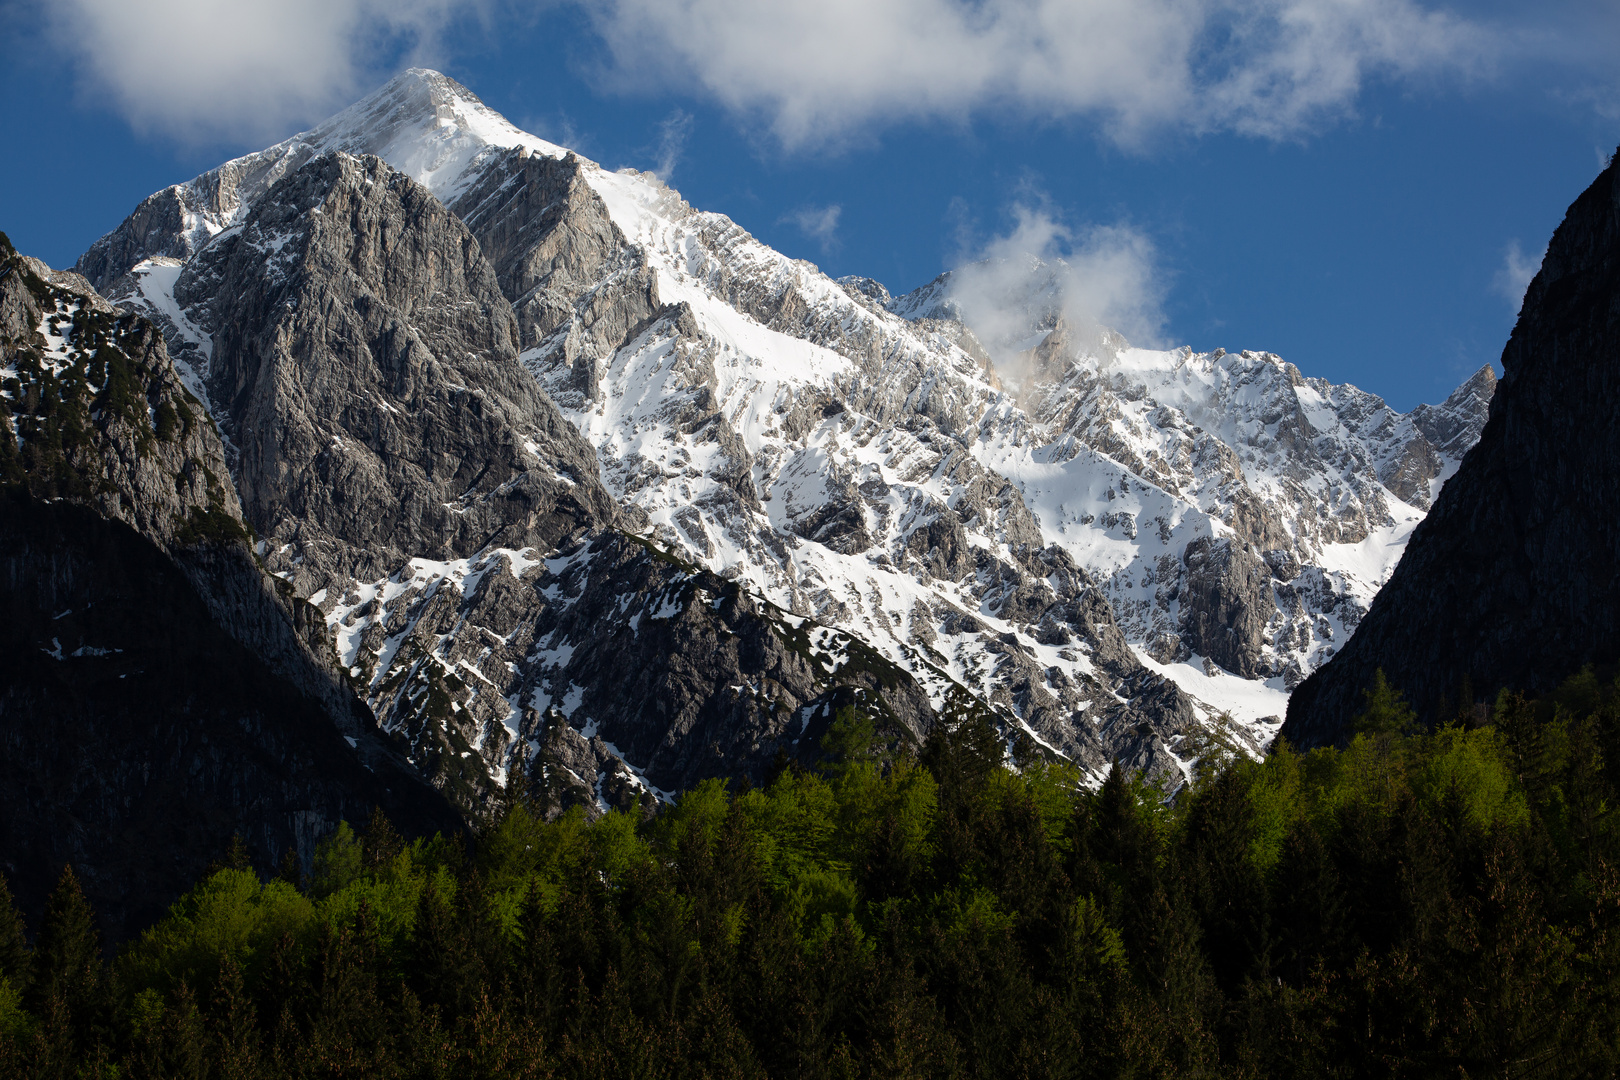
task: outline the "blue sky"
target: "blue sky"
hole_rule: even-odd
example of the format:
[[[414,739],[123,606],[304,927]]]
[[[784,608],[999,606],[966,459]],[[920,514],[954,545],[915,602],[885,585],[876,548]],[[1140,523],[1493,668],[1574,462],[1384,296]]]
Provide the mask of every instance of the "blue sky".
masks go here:
[[[297,0],[249,6],[215,0],[0,0],[0,26],[17,27],[0,46],[9,108],[0,119],[10,167],[0,171],[0,226],[22,250],[65,266],[152,191],[308,126],[414,61],[446,70],[519,125],[610,165],[659,170],[696,207],[724,212],[773,246],[837,274],[862,273],[904,292],[962,261],[1022,246],[1068,257],[1079,266],[1097,312],[1145,342],[1277,351],[1308,374],[1357,383],[1403,409],[1440,398],[1481,364],[1497,360],[1517,309],[1517,293],[1563,213],[1620,141],[1620,11],[1602,3],[1439,5],[1410,0],[786,0],[605,0],[591,5],[517,0]]]

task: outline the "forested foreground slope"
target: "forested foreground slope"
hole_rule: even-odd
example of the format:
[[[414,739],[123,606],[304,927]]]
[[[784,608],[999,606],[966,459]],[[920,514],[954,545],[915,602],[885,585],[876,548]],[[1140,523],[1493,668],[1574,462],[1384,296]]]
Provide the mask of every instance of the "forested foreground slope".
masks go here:
[[[1061,1076],[1611,1076],[1620,1055],[1620,847],[1613,808],[1620,799],[1620,689],[1585,672],[1539,703],[1504,693],[1489,725],[1414,734],[1412,711],[1380,680],[1347,747],[1299,754],[1282,745],[1262,763],[1210,747],[1203,776],[1171,806],[1118,769],[1093,793],[1069,766],[1004,767],[1000,740],[983,720],[938,728],[916,756],[892,756],[851,711],[833,725],[820,771],[787,767],[759,789],[708,781],[659,814],[612,812],[589,824],[578,809],[548,821],[548,791],[511,798],[468,846],[442,837],[405,844],[382,816],[325,840],[307,881],[291,870],[270,881],[234,853],[106,967],[77,881],[65,872],[30,948],[7,899],[0,908],[0,1073],[10,1075],[290,1077]]]

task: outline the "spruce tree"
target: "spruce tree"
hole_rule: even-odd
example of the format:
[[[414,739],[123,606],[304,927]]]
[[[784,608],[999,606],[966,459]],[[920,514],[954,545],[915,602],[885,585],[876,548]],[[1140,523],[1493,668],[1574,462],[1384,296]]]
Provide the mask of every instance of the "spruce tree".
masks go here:
[[[4,875],[0,873],[0,979],[6,980],[15,993],[26,993],[30,979],[31,957],[26,938],[24,920],[16,908]]]
[[[1353,718],[1353,730],[1359,733],[1386,735],[1401,735],[1415,733],[1419,729],[1418,718],[1401,693],[1390,685],[1381,666],[1376,670],[1373,686],[1362,692],[1367,704],[1365,710]]]
[[[1254,839],[1253,812],[1246,773],[1230,767],[1212,779],[1193,799],[1183,830],[1188,896],[1201,923],[1204,947],[1220,986],[1229,993],[1245,978],[1270,979],[1270,925],[1265,885],[1251,858],[1250,849]]]
[[[249,871],[253,869],[252,862],[241,834],[238,832],[233,834],[224,859],[224,867],[231,870],[242,871]]]
[[[1308,820],[1297,823],[1286,837],[1272,881],[1272,904],[1275,915],[1276,945],[1275,972],[1296,987],[1302,987],[1320,964],[1337,967],[1347,960],[1348,947],[1344,911],[1345,896],[1331,857],[1317,829]]]
[[[68,1038],[76,1054],[89,1054],[100,1036],[106,1019],[100,942],[93,912],[71,867],[65,865],[57,886],[48,900],[34,951],[34,974],[29,1000],[36,1015],[50,1017],[55,1039]]]
[[[375,806],[369,819],[362,841],[363,863],[366,871],[374,875],[382,873],[389,869],[405,847],[404,841],[380,806]]]
[[[296,890],[303,891],[305,884],[301,861],[295,847],[290,844],[284,852],[276,873],[276,879],[291,885]]]
[[[165,1012],[162,1027],[162,1044],[163,1076],[172,1080],[208,1080],[210,1053],[209,1040],[194,995],[183,980],[178,986],[173,1004]]]
[[[475,955],[465,922],[458,916],[457,905],[444,895],[430,878],[420,895],[417,914],[409,948],[410,954],[407,968],[413,977],[413,988],[424,1005],[438,1008],[449,1024],[459,1019],[472,1004],[480,958]]]
[[[256,1080],[260,1075],[259,1065],[261,1042],[257,1028],[255,1006],[245,990],[241,968],[230,953],[221,953],[220,974],[213,1000],[210,1019],[217,1063],[217,1074],[221,1080]]]

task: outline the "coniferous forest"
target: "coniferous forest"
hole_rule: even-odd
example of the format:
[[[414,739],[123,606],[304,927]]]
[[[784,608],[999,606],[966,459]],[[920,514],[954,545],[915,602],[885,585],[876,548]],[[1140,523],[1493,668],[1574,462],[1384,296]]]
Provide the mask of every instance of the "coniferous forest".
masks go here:
[[[544,786],[513,792],[474,836],[403,840],[382,815],[326,838],[307,877],[291,862],[274,876],[230,851],[161,921],[108,959],[74,874],[66,868],[37,927],[0,896],[0,1075],[43,1078],[520,1077],[1610,1077],[1620,1059],[1620,687],[1585,671],[1544,701],[1504,693],[1491,708],[1426,733],[1380,676],[1348,747],[1247,759],[1209,742],[1194,781],[1170,799],[1117,769],[1093,792],[1064,764],[1008,758],[1006,744],[984,720],[965,719],[914,749],[885,743],[859,714],[840,715],[816,771],[785,765],[761,788],[706,783],[657,812],[559,813]]]

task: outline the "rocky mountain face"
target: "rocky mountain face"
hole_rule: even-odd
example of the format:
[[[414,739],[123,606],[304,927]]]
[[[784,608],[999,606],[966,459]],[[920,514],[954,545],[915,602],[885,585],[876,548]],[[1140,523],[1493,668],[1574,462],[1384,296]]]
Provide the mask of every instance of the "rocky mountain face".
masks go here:
[[[1273,354],[1137,350],[1112,333],[1075,334],[1066,321],[1057,268],[1033,260],[1027,268],[997,268],[994,278],[1018,283],[995,302],[1022,315],[987,347],[1022,415],[981,450],[987,462],[1014,480],[1045,530],[1097,574],[1127,635],[1160,665],[1175,666],[1194,658],[1250,680],[1274,680],[1290,690],[1345,642],[1404,547],[1406,538],[1480,431],[1496,383],[1493,369],[1484,366],[1440,406],[1423,405],[1404,417],[1364,390],[1307,377]],[[916,293],[888,301],[891,310],[947,323],[967,318],[949,273]]]
[[[800,754],[838,702],[860,702],[900,738],[921,739],[942,715],[987,708],[1013,737],[1101,772],[1117,759],[1174,785],[1182,775],[1181,745],[1223,712],[1256,749],[1276,730],[1288,689],[1344,640],[1475,432],[1493,384],[1487,368],[1443,405],[1401,416],[1367,393],[1310,379],[1269,354],[1155,352],[1071,334],[1032,263],[1026,341],[980,340],[948,277],[899,300],[874,281],[831,279],[764,246],[728,218],[695,210],[654,176],[603,168],[513,127],[451,79],[414,70],[316,129],[155,195],[81,259],[78,270],[118,302],[161,325],[179,371],[226,435],[231,474],[268,566],[323,615],[328,637],[383,727],[406,740],[414,764],[466,806],[485,798],[523,743],[551,778],[605,804],[719,775],[762,775],[781,754]]]
[[[1620,170],[1611,164],[1569,208],[1533,281],[1501,361],[1505,373],[1482,433],[1414,536],[1404,558],[1349,645],[1296,692],[1283,733],[1299,746],[1343,742],[1379,667],[1430,724],[1449,719],[1452,711],[1492,699],[1501,687],[1545,693],[1586,663],[1609,664],[1620,658],[1620,589],[1613,569],[1620,552],[1620,487],[1611,464],[1620,452],[1620,423],[1612,403],[1620,381]]]
[[[343,818],[360,819],[380,804],[410,831],[455,827],[455,816],[389,744],[334,664],[319,614],[255,562],[221,441],[203,405],[183,387],[158,330],[142,317],[112,307],[82,278],[21,257],[0,236],[0,658],[0,859],[26,906],[37,908],[64,861],[74,862],[113,939],[153,919],[238,834],[261,865],[274,865],[290,851],[307,863],[316,840]]]

